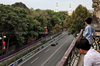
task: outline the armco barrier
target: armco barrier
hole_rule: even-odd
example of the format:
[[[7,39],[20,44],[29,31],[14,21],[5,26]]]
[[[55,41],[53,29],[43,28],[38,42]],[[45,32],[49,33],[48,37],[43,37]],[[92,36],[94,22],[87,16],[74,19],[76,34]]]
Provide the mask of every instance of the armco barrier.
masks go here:
[[[9,65],[10,66],[16,66],[17,65],[22,61],[28,58],[35,53],[36,53],[40,50],[46,46],[50,43],[50,41],[48,42],[35,50],[29,53],[20,59],[18,60],[20,61],[16,61]],[[60,36],[57,37],[52,40],[55,41],[58,37],[62,37]]]
[[[38,49],[41,50],[41,48],[45,47],[46,45],[46,44],[38,48],[37,51],[33,51],[30,53],[21,58],[23,60],[20,60],[20,62],[17,61],[10,65],[12,65],[12,66],[16,65],[22,61],[26,59],[30,56],[39,51],[38,50]],[[60,37],[62,36],[58,36],[58,38]],[[46,43],[49,44],[49,43],[50,42]],[[56,36],[56,38],[57,38],[57,37]]]
[[[44,48],[44,46],[41,46],[41,48]]]
[[[38,48],[38,52],[40,49],[41,48]]]
[[[23,59],[19,59],[19,60],[10,65],[11,66],[15,66],[21,62],[22,60]]]
[[[16,50],[4,55],[0,56],[0,62],[1,62],[15,55],[13,55],[13,54],[17,55],[14,53],[18,53],[17,54],[21,52],[26,50],[28,47],[38,44],[40,41],[38,40],[36,40],[34,44],[28,44]],[[51,36],[54,36],[52,35],[48,35],[45,37],[43,37],[43,39],[48,38]]]
[[[23,60],[21,59],[20,59],[16,62],[18,62],[18,64]]]

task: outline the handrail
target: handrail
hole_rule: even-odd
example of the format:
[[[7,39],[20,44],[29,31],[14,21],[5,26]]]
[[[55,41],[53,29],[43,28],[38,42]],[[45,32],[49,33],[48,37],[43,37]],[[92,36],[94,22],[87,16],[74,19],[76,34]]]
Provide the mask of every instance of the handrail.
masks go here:
[[[75,48],[75,44],[78,39],[82,37],[82,34],[84,30],[82,29],[80,32],[80,33],[77,38],[76,40],[75,38],[75,40],[70,46],[65,54],[61,60],[58,66],[77,66],[80,58],[82,58],[79,56],[81,56],[77,49]],[[93,43],[93,47],[92,48],[96,49],[99,53],[100,51],[100,30],[95,30],[95,31],[97,34],[97,36],[92,39]],[[73,59],[74,57],[74,61]],[[78,58],[78,59],[77,60],[77,58]],[[76,63],[76,61],[77,61],[77,62]]]
[[[61,60],[58,66],[65,66],[69,63],[68,60],[70,55],[73,55],[71,54],[75,46],[76,41],[82,36],[83,30],[82,28],[80,32],[80,33],[77,38],[70,46],[65,54]]]

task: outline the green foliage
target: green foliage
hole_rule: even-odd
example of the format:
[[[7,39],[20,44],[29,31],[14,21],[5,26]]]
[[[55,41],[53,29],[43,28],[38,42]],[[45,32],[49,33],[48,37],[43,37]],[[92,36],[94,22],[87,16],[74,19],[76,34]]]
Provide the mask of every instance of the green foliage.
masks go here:
[[[15,2],[17,3],[11,5],[14,7],[17,7],[22,8],[26,10],[28,14],[32,14],[30,10],[26,5],[21,2]]]
[[[46,11],[49,15],[50,16],[48,20],[48,25],[47,23],[48,27],[49,33],[51,29],[52,30],[55,25],[58,24],[60,25],[60,23],[64,22],[64,21],[67,16],[68,15],[66,11],[55,12],[51,10],[46,10]]]
[[[26,5],[20,2],[17,2],[17,3],[10,5],[6,5],[0,4],[0,32],[4,32],[7,37],[6,40],[6,44],[8,41],[7,42],[8,37],[10,38],[9,42],[9,46],[14,45],[16,45],[16,49],[21,47],[25,45],[29,38],[32,37],[37,39],[43,37],[44,35],[42,34],[38,34],[41,32],[45,32],[45,28],[44,27],[46,26],[48,30],[48,33],[50,33],[53,29],[56,24],[58,24],[58,25],[64,21],[67,15],[67,12],[66,11],[56,12],[55,12],[51,10],[44,10],[38,9],[34,10],[33,8],[29,9]]]
[[[68,32],[72,34],[78,34],[76,33],[80,32],[80,30],[84,28],[85,24],[84,20],[85,20],[87,16],[88,18],[91,14],[87,9],[87,8],[81,5],[79,5],[75,10],[74,12],[73,10],[72,16],[68,16],[66,20],[67,28],[68,28]]]
[[[1,11],[0,17],[1,15],[0,21],[1,19],[0,24],[1,22],[0,27],[3,29],[0,29],[0,32],[4,32],[8,35],[5,35],[8,37],[13,36],[11,38],[15,36],[16,38],[15,39],[19,42],[14,41],[16,42],[15,45],[17,43],[18,48],[20,44],[21,46],[23,42],[24,44],[24,37],[22,36],[22,32],[26,31],[27,30],[27,26],[26,17],[27,14],[24,9],[18,8],[17,7],[15,8],[11,6],[7,5],[2,5],[1,3],[0,8],[1,8],[0,13]]]
[[[59,32],[61,28],[60,29],[60,25],[56,24],[53,29],[54,29],[58,32]]]

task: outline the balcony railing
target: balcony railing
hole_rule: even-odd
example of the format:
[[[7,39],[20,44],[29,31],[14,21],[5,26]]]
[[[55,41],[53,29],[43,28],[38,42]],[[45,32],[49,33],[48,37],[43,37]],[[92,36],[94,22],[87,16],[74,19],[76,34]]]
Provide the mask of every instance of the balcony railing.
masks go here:
[[[79,65],[81,63],[79,62],[81,58],[83,58],[83,56],[81,56],[81,54],[78,52],[78,50],[76,49],[75,45],[77,40],[79,39],[80,37],[82,37],[82,34],[83,34],[83,29],[81,30],[77,38],[77,39],[74,40],[74,42],[70,45],[69,49],[67,51],[61,60],[59,64],[59,66],[81,66]],[[94,47],[93,48],[100,52],[100,31],[99,30],[96,30],[96,34],[97,34],[97,36],[93,38],[93,45]],[[82,62],[81,62],[82,63]],[[82,64],[81,65],[82,65]]]

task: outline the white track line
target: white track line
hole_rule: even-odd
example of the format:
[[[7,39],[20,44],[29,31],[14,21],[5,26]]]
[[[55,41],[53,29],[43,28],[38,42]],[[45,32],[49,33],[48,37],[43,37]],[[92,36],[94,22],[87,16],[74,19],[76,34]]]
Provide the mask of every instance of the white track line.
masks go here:
[[[58,66],[60,62],[60,61],[55,65]]]
[[[50,50],[50,49],[50,48],[45,51],[46,52]]]
[[[31,64],[35,62],[39,57],[38,57],[32,61]]]
[[[24,61],[17,65],[20,66],[33,57],[38,54],[45,49],[51,45],[49,43],[49,45],[45,47],[33,55]],[[55,43],[58,39],[55,41],[54,41]],[[63,35],[62,37],[64,37]],[[65,35],[66,35],[66,34],[65,33]],[[60,38],[61,38],[61,37],[60,36]]]
[[[41,64],[41,66],[45,66],[45,64],[52,58],[50,57],[54,57],[53,56],[57,51],[58,53],[58,51],[69,39],[66,41],[54,52],[45,62]]]

